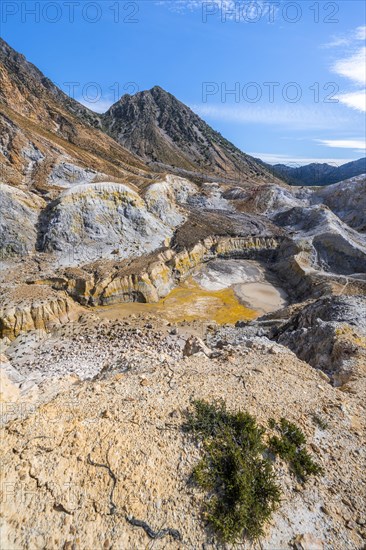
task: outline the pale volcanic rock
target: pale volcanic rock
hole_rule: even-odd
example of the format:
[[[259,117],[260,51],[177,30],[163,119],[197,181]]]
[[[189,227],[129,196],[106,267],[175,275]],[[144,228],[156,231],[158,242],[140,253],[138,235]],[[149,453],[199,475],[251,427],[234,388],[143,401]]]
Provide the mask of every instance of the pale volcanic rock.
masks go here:
[[[312,247],[312,266],[318,270],[346,275],[351,275],[355,273],[366,272],[366,241],[365,236],[350,228],[324,205],[306,207],[296,207],[278,213],[272,217],[274,222],[290,231],[294,240],[300,243],[305,242],[307,247]]]
[[[36,226],[40,210],[45,207],[45,200],[32,193],[23,191],[0,182],[0,232],[1,236],[0,251],[2,258],[16,254],[25,255],[35,251],[37,240],[37,231]]]
[[[207,356],[207,357],[211,357],[213,351],[199,338],[194,336],[190,336],[187,340],[184,347],[183,354],[186,358],[196,354],[201,353]]]
[[[0,307],[0,317],[1,337],[13,338],[17,336],[21,333],[36,329],[48,329],[55,325],[64,324],[72,320],[79,318],[82,312],[81,307],[68,297],[66,293],[55,291],[47,285],[20,285],[15,288],[6,292],[5,297],[1,302]]]
[[[147,207],[142,198],[131,188],[126,185],[106,182],[76,186],[63,193],[55,203],[50,206],[44,221],[42,244],[42,248],[48,251],[57,251],[61,262],[67,264],[83,263],[103,257],[108,257],[117,248],[120,259],[145,254],[161,246],[167,238],[172,236],[172,228],[148,211]]]
[[[362,296],[331,296],[316,301],[304,306],[300,311],[296,313],[282,326],[278,329],[273,329],[272,336],[281,344],[291,349],[299,357],[318,369],[325,371],[337,386],[355,386],[359,378],[366,375],[366,298]]]
[[[76,382],[51,400],[8,424],[1,432],[3,475],[2,535],[5,548],[38,548],[51,547],[71,548],[75,543],[82,548],[116,547],[121,548],[143,548],[151,542],[144,530],[130,525],[124,516],[132,516],[147,523],[154,530],[169,528],[180,530],[182,543],[168,536],[157,543],[161,548],[200,548],[204,544],[219,544],[201,516],[203,493],[189,482],[191,472],[201,456],[200,446],[181,429],[192,399],[214,400],[224,398],[230,410],[247,410],[256,416],[260,425],[266,426],[269,418],[283,416],[300,425],[307,437],[308,449],[325,470],[322,476],[301,487],[281,461],[275,464],[283,494],[282,503],[260,541],[264,549],[290,548],[295,540],[303,545],[312,542],[336,550],[361,548],[365,535],[364,526],[348,521],[362,516],[365,496],[364,460],[360,450],[364,441],[365,416],[357,394],[342,393],[321,379],[315,370],[282,347],[280,355],[272,355],[267,345],[224,348],[222,355],[214,359],[201,355],[182,358],[173,352],[154,354],[153,347],[166,345],[166,338],[152,329],[122,327],[120,323],[95,324],[94,334],[87,329],[85,319],[84,330],[70,335],[70,344],[62,339],[63,352],[48,346],[47,356],[63,353],[65,360],[70,349],[72,361],[84,336],[85,347],[107,343],[111,347],[124,345],[130,349],[121,363],[111,361],[96,379]],[[315,413],[327,422],[327,429],[320,429],[312,418]],[[125,362],[131,355],[135,357],[127,371]],[[160,320],[150,320],[153,327],[159,326]],[[122,336],[124,330],[130,330],[130,338]],[[32,495],[31,507],[24,495]],[[359,379],[359,388],[365,385],[365,379]]]
[[[328,206],[341,220],[354,229],[361,232],[366,232],[366,174],[328,186],[314,190],[311,199],[311,203],[322,203]]]
[[[5,355],[1,353],[0,356],[0,404],[4,404],[13,403],[18,401],[20,397],[20,392],[18,380],[14,379],[12,375],[14,371],[8,359]]]

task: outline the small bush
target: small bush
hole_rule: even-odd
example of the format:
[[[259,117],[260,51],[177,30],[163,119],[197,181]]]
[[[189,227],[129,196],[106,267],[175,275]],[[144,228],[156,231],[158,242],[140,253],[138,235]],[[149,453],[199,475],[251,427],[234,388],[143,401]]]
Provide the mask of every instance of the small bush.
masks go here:
[[[320,465],[314,461],[305,448],[306,440],[305,436],[301,430],[295,425],[284,418],[281,418],[279,426],[272,418],[269,423],[271,429],[276,429],[280,432],[280,436],[272,436],[269,440],[269,445],[270,451],[279,456],[288,463],[293,473],[303,482],[307,481],[310,475],[320,475],[323,471]]]
[[[197,484],[211,493],[205,504],[205,514],[208,521],[225,542],[234,542],[246,536],[251,539],[256,539],[262,535],[264,526],[280,502],[280,490],[277,484],[272,462],[262,454],[266,448],[263,442],[264,429],[257,426],[255,418],[245,412],[229,413],[223,401],[212,404],[202,401],[195,401],[193,414],[189,412],[185,429],[192,432],[203,440],[205,455],[194,469],[192,477]]]
[[[203,442],[203,457],[192,471],[192,480],[208,492],[204,507],[205,517],[224,542],[237,542],[245,537],[254,540],[263,535],[265,526],[280,503],[281,493],[277,481],[273,463],[269,457],[270,452],[276,454],[288,462],[291,469],[304,483],[310,475],[319,475],[323,469],[314,461],[305,448],[306,440],[305,435],[297,426],[282,418],[278,424],[272,418],[269,422],[269,426],[281,434],[270,437],[267,445],[264,441],[265,429],[257,425],[256,419],[247,412],[240,411],[232,413],[227,411],[224,400],[209,403],[202,400],[193,401],[193,412],[188,412],[184,430],[193,434]]]

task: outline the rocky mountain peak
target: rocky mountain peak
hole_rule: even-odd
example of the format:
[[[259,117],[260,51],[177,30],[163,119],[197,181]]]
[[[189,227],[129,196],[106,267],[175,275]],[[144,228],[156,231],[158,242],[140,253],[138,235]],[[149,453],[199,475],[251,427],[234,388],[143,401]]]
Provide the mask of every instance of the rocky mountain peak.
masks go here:
[[[149,90],[139,92],[134,95],[123,95],[102,117],[103,129],[118,142],[150,164],[159,169],[168,170],[177,174],[190,176],[200,174],[205,178],[212,177],[218,179],[238,180],[259,183],[277,180],[273,175],[251,157],[242,152],[206,123],[186,105],[159,86],[155,86]]]

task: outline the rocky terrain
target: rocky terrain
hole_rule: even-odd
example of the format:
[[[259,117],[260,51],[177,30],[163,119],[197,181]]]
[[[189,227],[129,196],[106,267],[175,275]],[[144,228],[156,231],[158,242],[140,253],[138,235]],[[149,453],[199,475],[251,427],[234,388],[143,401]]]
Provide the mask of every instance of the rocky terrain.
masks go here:
[[[271,175],[269,170],[238,149],[220,134],[212,129],[189,108],[157,85],[149,91],[139,92],[133,96],[125,95],[106,112],[101,118],[103,129],[126,148],[148,162],[149,166],[179,174],[203,179],[212,177],[237,181],[250,181],[259,183],[269,181],[277,182],[282,179]]]
[[[326,375],[297,358],[290,350],[263,337],[244,335],[243,329],[208,329],[215,357],[208,357],[202,352],[185,358],[182,351],[187,327],[175,330],[156,319],[132,319],[125,323],[84,318],[82,322],[59,331],[56,339],[45,334],[33,351],[28,350],[29,360],[17,356],[13,346],[9,355],[25,380],[32,380],[32,388],[20,383],[21,402],[4,405],[3,459],[6,475],[2,535],[5,547],[60,548],[85,548],[146,547],[150,538],[143,529],[130,525],[128,518],[133,517],[145,522],[154,531],[169,528],[179,531],[181,542],[168,535],[153,543],[158,547],[218,547],[218,540],[207,531],[200,515],[202,495],[189,481],[190,470],[200,455],[200,450],[181,428],[185,412],[195,397],[211,399],[224,396],[231,408],[243,407],[255,414],[264,425],[271,416],[285,415],[300,424],[308,436],[312,451],[325,469],[325,476],[304,486],[297,484],[282,465],[278,464],[284,500],[261,544],[263,548],[287,548],[296,540],[302,541],[304,548],[361,548],[365,537],[364,497],[365,491],[363,444],[365,371],[342,391],[333,387]],[[319,416],[324,423],[321,429],[316,420]]]
[[[149,177],[149,170],[145,164],[101,131],[98,116],[66,95],[20,54],[13,50],[5,41],[0,38],[0,150],[1,178],[2,182],[54,198],[65,187],[83,181],[94,181],[107,174],[112,178],[134,180],[137,175],[140,180]]]
[[[22,56],[0,42],[0,254],[0,321],[2,450],[1,543],[7,549],[213,548],[233,547],[302,550],[363,548],[366,540],[365,496],[366,310],[366,177],[361,175],[326,187],[291,187],[273,177],[253,159],[237,150],[181,103],[159,87],[120,100],[104,115],[94,114],[66,96]],[[282,500],[259,541],[244,540],[232,546],[225,545],[208,523],[202,507],[204,495],[189,477],[204,448],[181,428],[195,398],[211,401],[222,397],[230,410],[247,410],[262,426],[284,417],[300,426],[306,437],[306,446],[324,470],[305,484],[291,474],[283,459],[272,457],[275,474],[282,491]]]

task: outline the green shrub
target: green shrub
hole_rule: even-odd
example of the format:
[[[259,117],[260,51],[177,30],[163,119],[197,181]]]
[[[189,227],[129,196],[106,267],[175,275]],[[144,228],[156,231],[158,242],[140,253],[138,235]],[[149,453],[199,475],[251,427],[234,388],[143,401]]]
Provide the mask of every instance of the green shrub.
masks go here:
[[[240,411],[232,413],[227,411],[225,402],[221,400],[211,403],[201,400],[193,401],[193,410],[187,414],[184,430],[191,433],[203,443],[203,456],[192,472],[192,480],[207,492],[204,509],[206,519],[223,541],[232,543],[247,538],[254,540],[263,535],[265,526],[280,503],[281,493],[277,481],[273,463],[268,456],[272,453],[287,461],[292,472],[305,482],[310,475],[319,475],[323,470],[313,459],[305,449],[306,439],[304,433],[294,424],[282,417],[278,425],[272,418],[269,423],[271,430],[277,430],[280,434],[270,437],[267,444],[264,442],[265,429],[257,425],[256,419],[247,412]]]
[[[266,448],[263,442],[264,429],[257,426],[255,418],[245,412],[229,413],[223,401],[212,404],[202,401],[194,401],[194,412],[188,414],[187,421],[184,427],[203,440],[204,456],[193,471],[193,480],[200,486],[208,491],[209,495],[205,503],[205,517],[225,542],[234,542],[246,536],[251,539],[256,539],[262,535],[264,526],[280,502],[280,490],[277,484],[272,462],[262,455]]]
[[[280,432],[280,436],[272,436],[269,440],[269,447],[270,451],[279,456],[288,463],[291,470],[302,482],[306,482],[310,475],[320,475],[323,471],[320,465],[314,461],[305,448],[306,440],[305,436],[301,430],[295,425],[282,417],[278,425],[272,418],[269,423],[271,429],[276,429]]]

